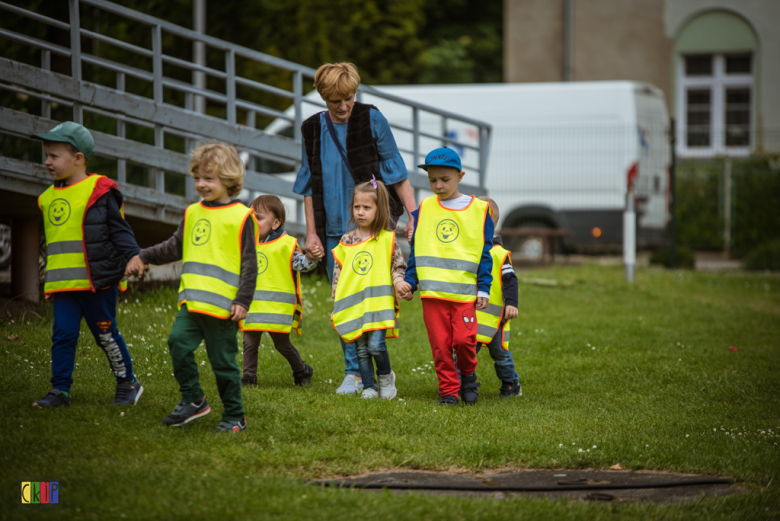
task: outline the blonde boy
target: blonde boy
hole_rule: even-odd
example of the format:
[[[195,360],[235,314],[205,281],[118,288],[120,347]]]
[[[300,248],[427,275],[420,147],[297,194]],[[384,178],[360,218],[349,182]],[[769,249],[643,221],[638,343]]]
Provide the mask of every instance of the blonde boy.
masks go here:
[[[180,386],[181,400],[172,413],[162,420],[164,425],[177,427],[204,416],[211,410],[199,383],[199,374],[194,352],[204,339],[224,409],[221,422],[215,431],[239,432],[246,428],[241,392],[241,372],[236,360],[238,349],[236,338],[239,322],[245,318],[254,293],[257,275],[256,242],[256,222],[251,210],[233,197],[239,194],[243,185],[244,167],[234,147],[223,144],[207,144],[194,149],[190,164],[190,172],[194,179],[196,189],[203,201],[188,206],[183,220],[175,234],[165,242],[144,250],[129,262],[126,272],[142,276],[145,264],[163,264],[183,259],[182,275],[179,291],[179,311],[170,334],[168,341],[175,376]]]

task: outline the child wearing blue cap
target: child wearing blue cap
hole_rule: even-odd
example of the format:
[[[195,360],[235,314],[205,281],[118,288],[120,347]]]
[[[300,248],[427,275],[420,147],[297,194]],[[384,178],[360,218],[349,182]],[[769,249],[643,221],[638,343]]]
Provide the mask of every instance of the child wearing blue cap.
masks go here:
[[[413,291],[420,289],[425,321],[439,384],[439,404],[458,405],[458,393],[465,404],[474,405],[479,395],[476,375],[477,311],[487,309],[492,281],[491,273],[493,262],[491,252],[494,227],[488,203],[470,195],[462,195],[457,187],[464,175],[459,155],[450,148],[438,148],[428,153],[424,164],[417,166],[427,171],[431,189],[435,196],[424,199],[417,210],[412,212],[415,228],[405,278]]]

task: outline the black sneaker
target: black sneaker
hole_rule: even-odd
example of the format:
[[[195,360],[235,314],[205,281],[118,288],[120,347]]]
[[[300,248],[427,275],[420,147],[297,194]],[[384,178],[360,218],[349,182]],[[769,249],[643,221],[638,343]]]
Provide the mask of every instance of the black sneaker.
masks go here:
[[[475,405],[478,399],[480,383],[477,380],[476,373],[468,376],[462,375],[461,378],[461,383],[460,394],[461,398],[466,405]]]
[[[51,389],[45,397],[32,403],[32,407],[43,408],[54,408],[62,405],[69,406],[70,404],[70,398],[60,390],[55,388],[56,389]]]
[[[504,380],[500,389],[499,396],[501,398],[506,398],[511,397],[522,396],[522,391],[521,386],[518,380],[509,382]]]
[[[212,411],[204,396],[200,403],[192,403],[188,404],[180,403],[175,407],[174,411],[162,420],[164,425],[175,427],[181,426],[189,422],[209,414]]]
[[[129,383],[118,383],[116,386],[115,396],[113,404],[116,405],[135,405],[141,396],[144,389],[136,377],[134,381]]]
[[[255,376],[244,376],[241,380],[242,387],[253,386],[257,386],[257,377]]]
[[[310,385],[311,379],[313,375],[313,368],[304,362],[305,368],[300,374],[294,374],[294,384],[297,386],[306,386]]]
[[[247,426],[246,418],[245,417],[240,421],[222,421],[214,430],[214,432],[239,432],[245,430]]]
[[[457,397],[455,396],[450,395],[446,396],[442,396],[437,402],[441,405],[450,406],[454,406],[458,405],[459,401]]]

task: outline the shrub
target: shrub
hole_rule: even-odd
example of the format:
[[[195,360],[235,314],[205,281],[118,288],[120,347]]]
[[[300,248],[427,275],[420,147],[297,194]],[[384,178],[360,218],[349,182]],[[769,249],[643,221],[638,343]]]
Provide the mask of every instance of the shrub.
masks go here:
[[[754,249],[746,256],[744,264],[745,269],[754,270],[780,270],[780,240],[776,240],[764,244]]]
[[[676,255],[675,260],[676,268],[680,268],[693,269],[695,266],[695,259],[693,251],[689,248],[684,246],[678,246],[675,250]],[[650,263],[654,265],[661,265],[666,267],[670,267],[670,248],[664,247],[654,252],[650,259]]]

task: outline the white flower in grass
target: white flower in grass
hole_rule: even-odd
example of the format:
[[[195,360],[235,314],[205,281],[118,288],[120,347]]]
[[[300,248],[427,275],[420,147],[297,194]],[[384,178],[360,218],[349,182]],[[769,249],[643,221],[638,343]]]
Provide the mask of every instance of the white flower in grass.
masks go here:
[[[152,376],[152,373],[147,373],[147,376]]]
[[[595,449],[598,447],[595,445],[593,445],[592,448]]]
[[[559,448],[563,447],[563,444],[561,443],[559,443]]]
[[[203,367],[205,365],[205,361],[202,361],[201,364]]]

